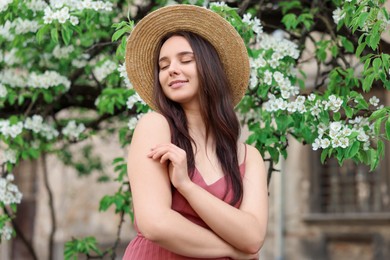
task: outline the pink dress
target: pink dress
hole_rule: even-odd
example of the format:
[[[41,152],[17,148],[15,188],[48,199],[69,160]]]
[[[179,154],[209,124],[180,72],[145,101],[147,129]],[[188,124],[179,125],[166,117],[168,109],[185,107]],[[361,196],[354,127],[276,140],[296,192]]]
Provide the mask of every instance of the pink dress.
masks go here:
[[[155,243],[145,238],[138,230],[135,223],[135,227],[137,231],[137,236],[131,241],[126,250],[123,260],[179,260],[200,259],[198,258],[193,258],[179,255],[169,251]],[[231,189],[225,196],[226,180],[225,176],[222,177],[214,183],[207,185],[198,170],[196,168],[192,177],[192,181],[215,196],[228,203],[232,198],[233,195]],[[194,223],[209,229],[207,225],[198,215],[182,195],[178,191],[174,189],[172,196],[172,209],[176,211]],[[240,166],[240,171],[242,178],[245,173],[245,160]],[[213,258],[216,259],[232,259],[227,257],[222,258]],[[240,205],[239,201],[235,206],[237,209]],[[246,158],[246,146],[245,148],[245,156]]]

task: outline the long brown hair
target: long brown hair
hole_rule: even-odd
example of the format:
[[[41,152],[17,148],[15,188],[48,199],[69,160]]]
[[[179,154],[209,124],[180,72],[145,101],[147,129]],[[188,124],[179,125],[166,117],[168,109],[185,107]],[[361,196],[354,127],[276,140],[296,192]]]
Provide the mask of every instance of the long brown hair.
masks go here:
[[[227,178],[227,190],[231,186],[233,193],[233,198],[230,204],[233,205],[240,201],[243,193],[242,180],[240,173],[237,155],[237,147],[240,130],[239,122],[235,113],[232,98],[230,85],[217,52],[213,46],[207,41],[198,35],[190,32],[182,31],[166,35],[162,40],[157,50],[159,52],[164,42],[172,36],[176,35],[184,37],[189,43],[194,53],[199,80],[199,95],[201,111],[200,112],[204,121],[206,129],[206,140],[211,134],[215,139],[216,153],[223,171]],[[189,133],[186,115],[180,104],[169,99],[165,95],[159,82],[158,54],[156,56],[154,76],[155,82],[154,90],[155,104],[159,111],[167,120],[170,127],[172,143],[186,151],[187,157],[188,170],[192,175],[195,168],[195,161],[194,152],[191,144],[196,145]]]

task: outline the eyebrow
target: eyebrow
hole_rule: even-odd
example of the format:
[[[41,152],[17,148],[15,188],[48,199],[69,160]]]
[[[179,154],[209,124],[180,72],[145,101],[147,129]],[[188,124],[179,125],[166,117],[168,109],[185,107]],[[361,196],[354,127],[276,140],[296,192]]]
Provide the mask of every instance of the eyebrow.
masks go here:
[[[180,57],[182,56],[189,55],[193,55],[194,53],[190,51],[182,51],[184,52],[180,52],[176,55]],[[161,57],[158,62],[160,63],[162,61],[167,60],[169,59],[165,56],[163,57]]]

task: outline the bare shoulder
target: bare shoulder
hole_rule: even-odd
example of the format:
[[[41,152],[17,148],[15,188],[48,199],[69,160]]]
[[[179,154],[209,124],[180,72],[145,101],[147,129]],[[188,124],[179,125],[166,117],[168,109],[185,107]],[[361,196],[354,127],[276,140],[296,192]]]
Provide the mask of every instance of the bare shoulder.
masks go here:
[[[250,165],[251,164],[263,165],[264,163],[263,159],[259,151],[256,147],[252,146],[253,145],[246,144],[247,148],[247,161]]]
[[[152,127],[155,129],[159,129],[155,127],[158,127],[169,128],[168,122],[164,116],[157,112],[151,112],[144,114],[140,119],[136,128],[147,128]]]
[[[141,149],[147,145],[149,149],[153,146],[162,143],[170,142],[171,139],[170,134],[170,130],[168,122],[164,116],[156,112],[149,112],[141,117],[137,124],[136,128],[135,128],[133,136],[130,147],[136,147]]]
[[[258,149],[252,145],[246,144],[247,148],[248,156],[250,156],[257,157],[262,159],[262,157]]]

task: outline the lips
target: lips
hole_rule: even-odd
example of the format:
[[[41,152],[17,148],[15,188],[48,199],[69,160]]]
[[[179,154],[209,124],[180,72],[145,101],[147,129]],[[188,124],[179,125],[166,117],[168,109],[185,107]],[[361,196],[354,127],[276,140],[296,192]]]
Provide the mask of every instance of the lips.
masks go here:
[[[182,86],[188,82],[188,80],[174,80],[176,81],[172,81],[167,85],[172,88],[177,88]]]

